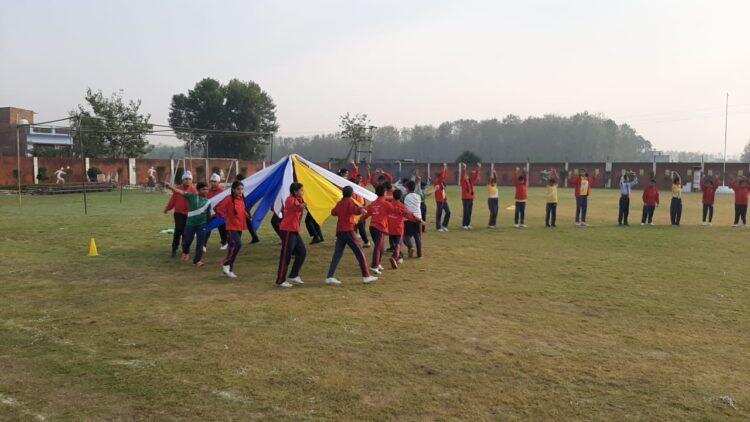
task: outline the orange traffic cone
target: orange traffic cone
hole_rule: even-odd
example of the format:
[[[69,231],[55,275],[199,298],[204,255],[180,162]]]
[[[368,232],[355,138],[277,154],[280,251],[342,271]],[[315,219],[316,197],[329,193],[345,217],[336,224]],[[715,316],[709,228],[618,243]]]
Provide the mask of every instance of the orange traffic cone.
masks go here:
[[[89,242],[88,251],[88,256],[92,257],[100,255],[98,253],[98,252],[94,237],[93,239],[92,237]]]

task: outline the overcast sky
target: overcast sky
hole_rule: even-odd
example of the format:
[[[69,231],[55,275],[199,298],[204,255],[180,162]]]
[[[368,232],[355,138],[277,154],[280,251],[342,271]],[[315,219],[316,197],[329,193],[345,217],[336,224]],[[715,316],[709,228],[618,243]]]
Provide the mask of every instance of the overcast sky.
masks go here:
[[[59,118],[81,101],[86,86],[108,93],[122,88],[128,98],[140,98],[154,123],[166,123],[171,95],[189,90],[201,78],[211,76],[224,82],[234,77],[258,82],[276,101],[281,134],[295,135],[334,131],[341,113],[367,112],[376,125],[434,124],[459,118],[500,118],[510,113],[524,116],[554,113],[567,115],[586,110],[629,122],[658,148],[719,152],[723,145],[725,92],[730,92],[729,154],[738,154],[750,136],[750,1],[633,0],[559,1],[440,0],[318,1],[15,1],[5,4],[0,15],[0,105],[29,108],[37,112],[36,121]]]

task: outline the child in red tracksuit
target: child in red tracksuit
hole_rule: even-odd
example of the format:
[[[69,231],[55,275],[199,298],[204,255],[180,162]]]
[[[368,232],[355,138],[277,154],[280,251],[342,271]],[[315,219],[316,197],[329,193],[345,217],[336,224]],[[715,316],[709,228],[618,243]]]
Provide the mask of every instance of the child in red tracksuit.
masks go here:
[[[744,177],[740,177],[738,181],[730,180],[730,187],[734,190],[735,198],[735,217],[733,227],[740,227],[740,221],[743,227],[747,224],[748,195],[750,195],[750,181]]]
[[[451,214],[445,191],[447,176],[447,164],[443,162],[441,171],[436,176],[433,184],[434,188],[434,195],[436,203],[436,230],[440,232],[447,232]]]
[[[400,246],[403,237],[404,229],[404,222],[406,218],[412,221],[420,221],[422,220],[407,210],[405,205],[401,201],[402,194],[400,190],[393,190],[393,199],[391,202],[391,209],[388,216],[388,226],[389,240],[392,251],[392,255],[390,259],[391,267],[396,270],[400,264],[404,262],[401,255]]]
[[[176,257],[177,251],[181,244],[182,236],[186,226],[189,209],[187,201],[183,195],[173,192],[163,212],[166,214],[173,209],[174,227],[173,238],[171,254],[172,258]],[[178,188],[186,193],[198,194],[192,183],[192,172],[185,170],[182,176],[182,183]]]
[[[296,182],[290,185],[290,194],[287,198],[284,203],[282,214],[282,219],[279,225],[279,233],[282,241],[276,283],[278,287],[287,288],[291,287],[295,284],[299,285],[304,284],[299,274],[306,257],[306,248],[302,239],[299,234],[299,229],[303,211],[307,208],[303,199],[303,185]],[[287,270],[293,254],[296,257],[287,280]]]
[[[702,225],[711,225],[714,213],[714,208],[717,179],[705,177],[701,179],[700,186],[702,193],[702,203],[703,207],[702,214]]]
[[[336,240],[334,252],[327,275],[326,284],[331,285],[340,286],[341,282],[334,277],[336,269],[347,245],[352,250],[359,264],[362,273],[363,283],[367,284],[376,281],[377,277],[371,276],[368,267],[364,253],[355,238],[355,227],[357,223],[357,217],[366,213],[365,209],[359,205],[352,199],[353,191],[352,186],[345,186],[342,190],[343,197],[331,211],[331,215],[338,217]]]
[[[461,193],[463,209],[462,222],[462,227],[465,231],[471,229],[471,222],[473,207],[473,203],[475,195],[475,187],[479,181],[480,177],[481,163],[477,163],[475,168],[469,176],[466,164],[462,163],[459,163],[459,169],[462,169],[461,184]]]
[[[240,181],[234,181],[231,187],[231,194],[221,201],[216,207],[216,213],[224,218],[229,237],[229,241],[227,251],[227,256],[222,262],[222,272],[230,278],[238,278],[234,271],[234,264],[237,256],[241,248],[241,235],[244,230],[247,230],[247,212],[246,212],[243,192],[244,188]]]
[[[659,191],[656,185],[656,179],[651,179],[650,183],[644,190],[642,197],[644,205],[643,206],[642,220],[641,225],[654,225],[653,218],[655,209],[659,204]]]
[[[385,185],[379,185],[375,188],[375,192],[378,198],[366,206],[366,213],[362,220],[372,217],[369,228],[370,234],[373,240],[373,251],[370,271],[378,275],[382,273],[383,268],[380,264],[385,240],[389,234],[388,227],[388,217],[393,207],[391,202],[385,196]]]

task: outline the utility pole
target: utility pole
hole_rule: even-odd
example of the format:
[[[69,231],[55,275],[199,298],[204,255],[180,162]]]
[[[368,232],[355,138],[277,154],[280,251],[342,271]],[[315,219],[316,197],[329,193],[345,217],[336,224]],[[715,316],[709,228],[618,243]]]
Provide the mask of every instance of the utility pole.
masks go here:
[[[725,114],[725,120],[724,143],[724,153],[722,181],[722,186],[726,186],[725,180],[726,178],[726,173],[727,151],[727,140],[728,118],[728,109],[729,93],[726,93]]]
[[[20,166],[21,162],[20,157],[20,125],[19,127],[20,119],[20,115],[17,114],[16,129],[16,135],[17,157],[17,171],[16,171],[18,194],[18,205],[20,210],[22,205],[21,184],[21,171]]]

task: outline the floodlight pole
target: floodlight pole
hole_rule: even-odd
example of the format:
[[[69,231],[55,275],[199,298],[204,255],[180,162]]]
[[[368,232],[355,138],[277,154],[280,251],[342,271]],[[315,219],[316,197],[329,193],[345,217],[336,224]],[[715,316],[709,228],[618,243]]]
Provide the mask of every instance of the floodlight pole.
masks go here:
[[[727,152],[727,140],[728,118],[728,107],[729,93],[726,93],[725,114],[725,120],[724,143],[724,150],[722,180],[722,185],[726,187],[726,174]]]

